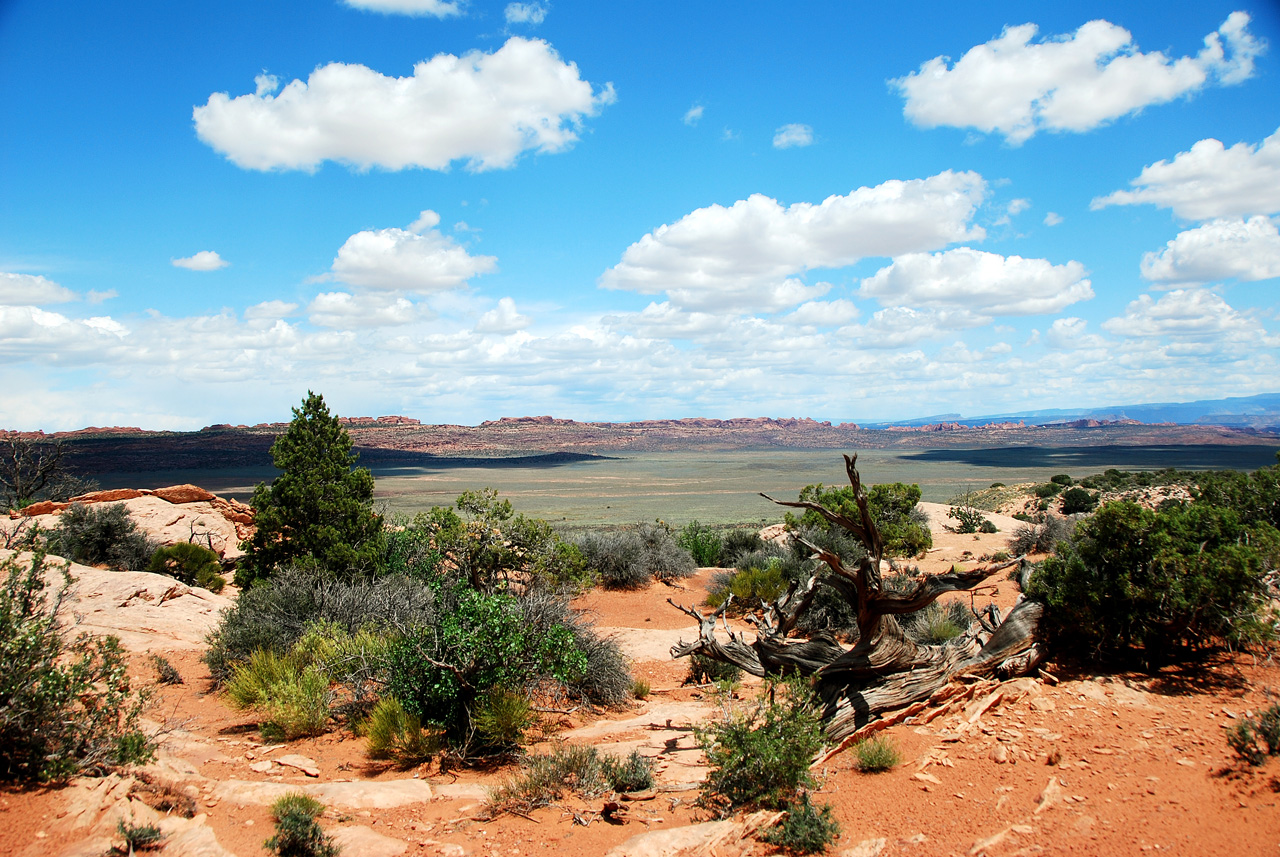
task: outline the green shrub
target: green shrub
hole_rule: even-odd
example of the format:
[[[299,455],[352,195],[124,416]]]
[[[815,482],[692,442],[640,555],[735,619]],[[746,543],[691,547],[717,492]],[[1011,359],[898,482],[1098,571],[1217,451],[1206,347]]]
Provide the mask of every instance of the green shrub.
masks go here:
[[[130,855],[137,851],[154,850],[161,848],[164,843],[165,835],[158,826],[151,824],[138,825],[131,820],[127,822],[122,817],[117,824],[117,833],[123,841],[123,849],[118,849],[118,853]]]
[[[808,792],[803,792],[797,804],[789,808],[783,822],[765,831],[761,838],[767,843],[777,846],[789,854],[805,855],[824,853],[839,835],[840,827],[833,817],[831,807],[826,804],[814,806]]]
[[[923,495],[918,485],[899,483],[872,485],[867,492],[868,508],[882,538],[886,556],[917,556],[933,546],[927,518],[917,507]],[[835,512],[858,519],[859,515],[852,487],[826,488],[821,484],[805,486],[800,493],[800,501],[818,503]],[[816,512],[809,510],[797,518],[792,512],[783,516],[789,530],[809,528],[826,531],[832,528],[829,522]]]
[[[75,502],[60,514],[58,527],[49,534],[49,552],[86,565],[104,565],[117,570],[145,570],[157,546],[139,531],[125,506],[121,503],[87,505]]]
[[[953,530],[958,533],[967,534],[979,532],[983,525],[991,526],[991,532],[994,528],[981,511],[965,506],[953,506],[948,511],[948,517],[958,521]]]
[[[944,603],[935,601],[919,611],[899,617],[900,623],[907,634],[918,643],[929,645],[941,645],[961,635],[969,626],[972,620],[972,616],[968,607],[962,600],[953,599]]]
[[[1062,512],[1067,515],[1091,512],[1098,504],[1098,495],[1079,487],[1072,487],[1063,492],[1061,502]]]
[[[757,529],[745,529],[739,528],[730,530],[723,536],[720,555],[720,562],[726,566],[737,567],[740,559],[743,555],[760,550],[766,546]]]
[[[385,696],[378,703],[362,728],[367,740],[366,750],[371,758],[393,760],[403,766],[410,767],[427,761],[439,751],[442,743],[440,730],[424,729],[420,718],[406,711],[395,697]]]
[[[1280,755],[1280,704],[1272,704],[1252,717],[1243,719],[1228,730],[1227,740],[1230,747],[1247,763],[1254,766],[1262,765],[1268,756]]]
[[[603,773],[609,787],[615,791],[625,793],[642,791],[652,788],[654,784],[652,761],[640,755],[638,750],[634,749],[624,760],[609,755],[601,757]]]
[[[151,659],[157,674],[157,684],[170,685],[183,684],[184,682],[180,673],[167,659],[162,656],[152,654]]]
[[[727,710],[723,720],[694,731],[707,757],[710,771],[702,787],[701,804],[723,816],[741,807],[785,808],[798,796],[801,789],[812,784],[809,766],[823,742],[821,722],[809,687],[799,679],[785,683],[771,683],[762,698],[742,711]]]
[[[530,702],[525,696],[499,688],[492,688],[477,707],[474,720],[476,730],[489,748],[500,751],[513,750],[524,741],[525,732],[538,720]]]
[[[583,745],[566,745],[555,748],[550,755],[535,755],[525,759],[522,772],[502,785],[490,791],[487,804],[496,811],[516,810],[526,813],[560,799],[567,791],[574,791],[587,798],[599,797],[608,787],[604,766],[595,747]]]
[[[773,556],[765,567],[744,567],[732,574],[722,581],[716,581],[710,589],[705,603],[712,607],[719,607],[731,594],[740,609],[748,609],[763,603],[769,603],[787,591],[789,583],[782,571],[782,559]]]
[[[630,691],[632,696],[638,700],[644,700],[651,694],[651,686],[648,681],[640,678],[636,678],[632,680]]]
[[[125,653],[115,637],[96,638],[85,635],[69,638],[59,623],[59,615],[72,577],[64,570],[61,582],[47,592],[45,556],[39,550],[28,554],[14,554],[0,562],[0,708],[0,780],[63,780],[81,773],[99,773],[112,766],[147,762],[154,753],[154,742],[140,730],[139,720],[148,697],[131,689]]]
[[[550,680],[566,685],[582,679],[589,663],[585,654],[576,646],[573,628],[558,622],[530,623],[530,613],[521,609],[521,601],[512,595],[498,594],[487,595],[461,586],[438,592],[437,623],[430,627],[419,627],[391,645],[388,655],[388,691],[402,702],[406,710],[429,722],[440,724],[453,741],[468,742],[482,698],[495,689],[517,692],[535,683]]]
[[[1231,509],[1240,517],[1242,523],[1250,527],[1264,522],[1280,530],[1280,464],[1261,468],[1249,475],[1233,471],[1198,474],[1196,480],[1198,484],[1194,492],[1197,503]],[[1280,462],[1280,451],[1276,459]]]
[[[875,773],[887,771],[901,763],[901,753],[888,737],[882,734],[878,734],[857,743],[854,748],[859,770],[868,773]]]
[[[281,857],[337,857],[340,850],[318,824],[317,818],[324,810],[324,805],[301,793],[289,793],[276,800],[270,808],[275,821],[275,835],[264,842],[265,847]]]
[[[1065,487],[1073,486],[1074,481],[1070,475],[1066,474],[1058,474],[1051,477],[1050,482]]]
[[[221,562],[217,553],[205,547],[189,542],[182,542],[156,550],[149,561],[147,570],[153,573],[169,575],[187,584],[199,586],[215,593],[220,593],[227,581],[221,574]]]
[[[695,653],[690,656],[688,670],[683,684],[701,685],[719,682],[731,682],[735,683],[741,679],[742,671],[736,665],[713,659],[700,653]]]
[[[1217,641],[1235,645],[1251,643],[1275,635],[1265,618],[1265,576],[1280,564],[1280,533],[1264,523],[1245,528],[1233,511],[1202,505],[1178,506],[1152,511],[1130,502],[1108,503],[1093,516],[1078,524],[1073,538],[1059,543],[1053,555],[1042,562],[1028,584],[1028,595],[1046,604],[1045,629],[1065,650],[1098,657],[1138,658],[1151,666],[1187,653],[1187,648]]]
[[[577,543],[590,568],[599,573],[602,584],[609,588],[630,589],[644,588],[652,579],[669,580],[691,576],[696,570],[694,559],[678,542],[670,528],[660,522],[653,524],[643,523],[627,530],[586,533]]]
[[[698,567],[716,567],[719,563],[723,544],[720,535],[710,528],[700,523],[695,519],[684,527],[677,538],[678,545],[689,553]]]
[[[1063,491],[1064,486],[1054,482],[1050,482],[1037,485],[1034,489],[1034,493],[1038,498],[1047,499],[1056,496]]]
[[[303,663],[301,658],[289,655],[281,656],[270,650],[260,650],[254,653],[247,664],[237,669],[227,686],[228,695],[238,708],[259,710],[265,716],[259,729],[266,740],[287,740],[322,734],[325,730],[329,716],[332,697],[328,678],[316,665]]]

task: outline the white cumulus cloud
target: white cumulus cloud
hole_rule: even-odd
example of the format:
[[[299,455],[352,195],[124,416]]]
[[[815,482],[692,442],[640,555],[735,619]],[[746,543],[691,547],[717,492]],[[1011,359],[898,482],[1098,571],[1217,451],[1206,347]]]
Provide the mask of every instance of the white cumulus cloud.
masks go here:
[[[40,275],[34,275],[0,272],[0,306],[38,306],[75,300],[77,296],[74,292]]]
[[[193,116],[198,137],[244,169],[315,169],[326,159],[365,169],[375,166],[391,170],[410,168],[447,169],[454,160],[462,160],[474,171],[511,167],[523,151],[560,152],[577,141],[582,120],[615,99],[611,83],[597,91],[545,41],[512,37],[494,53],[440,54],[415,66],[412,77],[389,77],[360,64],[331,63],[317,68],[306,81],[294,80],[276,94],[271,79],[255,93],[232,98],[226,93],[213,93],[205,105],[194,107]]]
[[[691,126],[695,125],[702,117],[704,113],[704,106],[699,104],[691,107],[685,114],[683,118],[684,124]]]
[[[985,232],[970,222],[987,189],[978,173],[947,171],[925,179],[893,180],[814,203],[781,204],[776,200],[757,193],[728,207],[713,205],[695,211],[642,237],[625,251],[619,264],[604,273],[600,286],[649,294],[666,292],[677,306],[700,309],[732,307],[754,312],[779,310],[819,297],[828,289],[822,284],[810,288],[796,277],[809,269],[847,266],[863,258],[933,250],[954,242],[981,239]]]
[[[208,272],[227,267],[230,263],[225,260],[215,251],[204,250],[196,253],[189,257],[177,258],[172,258],[170,263],[174,266],[194,271]]]
[[[1018,256],[1007,256],[961,247],[939,253],[915,253],[898,257],[888,266],[861,282],[861,295],[878,299],[883,306],[902,304],[917,306],[960,309],[991,316],[1027,315],[1056,312],[1069,305],[1094,296],[1083,265],[1075,260],[1057,266],[1044,259],[1029,259]]]
[[[1161,52],[1139,52],[1128,30],[1104,20],[1089,21],[1070,34],[1035,40],[1039,28],[1033,23],[1006,27],[999,37],[968,50],[953,66],[944,55],[927,61],[916,71],[891,82],[905,98],[904,115],[916,125],[928,128],[940,126],[969,127],[1003,135],[1011,144],[1019,145],[1040,130],[1083,132],[1128,114],[1196,92],[1212,79],[1222,85],[1237,84],[1253,75],[1255,59],[1266,47],[1248,31],[1249,15],[1234,11],[1217,31],[1205,37],[1205,46],[1196,56],[1171,59]]]
[[[332,264],[332,277],[348,284],[364,288],[413,292],[425,294],[458,288],[474,276],[495,271],[497,258],[490,256],[473,256],[453,239],[437,230],[439,215],[427,209],[408,229],[392,228],[361,231],[349,237],[339,250]]]
[[[1256,216],[1248,219],[1216,219],[1204,225],[1179,233],[1162,251],[1147,253],[1140,264],[1143,278],[1158,283],[1200,283],[1229,278],[1251,281],[1280,277],[1280,234],[1274,221],[1264,216]]]
[[[347,5],[355,8],[387,14],[401,14],[413,16],[425,16],[444,18],[461,15],[465,0],[343,0]]]
[[[474,330],[479,333],[486,333],[509,334],[523,329],[529,326],[531,319],[527,316],[520,314],[517,310],[513,299],[509,297],[503,297],[499,301],[497,306],[483,314],[479,319]]]
[[[773,147],[781,149],[785,148],[809,146],[813,141],[813,131],[811,127],[804,124],[793,123],[782,126],[776,130],[772,143]]]
[[[318,294],[307,308],[308,321],[320,327],[343,330],[386,327],[407,324],[418,319],[419,313],[416,307],[405,298],[381,294],[368,294],[354,295],[343,291]]]
[[[1063,222],[1064,218],[1055,212],[1050,211],[1046,215],[1043,221],[1044,225],[1051,227],[1059,225]]]
[[[1224,345],[1232,343],[1275,344],[1274,338],[1268,336],[1260,323],[1242,314],[1231,306],[1219,295],[1206,289],[1178,289],[1154,299],[1149,295],[1142,295],[1128,305],[1124,315],[1103,321],[1102,327],[1110,333],[1133,338],[1161,338],[1204,341]]]
[[[549,8],[547,4],[539,2],[524,3],[520,2],[513,2],[506,6],[504,12],[505,19],[508,24],[527,24],[536,26],[542,23],[548,14]]]
[[[1274,213],[1280,210],[1280,128],[1255,147],[1241,141],[1227,149],[1219,140],[1211,138],[1200,140],[1188,151],[1177,154],[1172,161],[1162,160],[1147,166],[1129,183],[1136,189],[1117,191],[1092,201],[1091,206],[1095,210],[1110,205],[1151,204],[1172,210],[1177,216],[1192,220]]]

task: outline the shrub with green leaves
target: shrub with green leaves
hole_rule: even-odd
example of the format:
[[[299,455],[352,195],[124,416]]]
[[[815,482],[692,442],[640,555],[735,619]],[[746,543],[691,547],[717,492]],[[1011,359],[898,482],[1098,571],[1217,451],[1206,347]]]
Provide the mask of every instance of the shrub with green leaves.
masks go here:
[[[948,517],[953,519],[957,522],[954,528],[955,533],[965,534],[976,533],[980,531],[987,532],[995,532],[994,527],[981,511],[967,506],[952,506],[948,511]],[[991,529],[983,529],[984,525],[988,525]]]
[[[1268,756],[1280,755],[1280,703],[1273,703],[1253,716],[1242,719],[1228,730],[1227,739],[1229,745],[1236,754],[1247,763],[1254,766],[1262,765]]]
[[[765,548],[765,543],[757,529],[736,528],[726,532],[722,539],[720,562],[724,565],[730,567],[738,567],[739,559],[744,555]]]
[[[14,554],[0,562],[0,721],[0,780],[63,780],[82,773],[98,773],[117,765],[144,763],[154,754],[154,742],[140,729],[139,721],[148,697],[131,689],[125,653],[115,637],[69,636],[58,621],[71,578],[64,570],[60,583],[51,583],[43,552]]]
[[[759,607],[763,603],[769,603],[787,591],[789,583],[782,570],[782,558],[774,557],[763,567],[744,567],[722,579],[717,579],[709,590],[706,604],[714,608],[719,606],[731,595],[738,611]]]
[[[173,545],[159,548],[152,554],[147,570],[153,573],[168,575],[188,584],[199,586],[215,593],[220,593],[227,581],[221,574],[221,562],[217,553],[208,548],[189,542],[181,542]]]
[[[638,749],[633,749],[627,757],[621,759],[611,756],[602,756],[602,764],[605,778],[610,788],[618,792],[626,793],[643,791],[654,787],[653,762],[639,753]]]
[[[711,658],[696,651],[689,659],[688,672],[682,684],[702,685],[721,682],[737,683],[741,678],[742,670],[733,664]]]
[[[687,550],[680,545],[670,528],[660,522],[652,524],[645,523],[623,530],[585,533],[577,543],[590,568],[597,572],[603,585],[610,588],[627,589],[643,588],[653,580],[669,580],[691,576],[696,570],[694,559]]]
[[[390,696],[383,696],[361,728],[367,739],[366,750],[372,759],[391,759],[403,766],[411,767],[430,760],[443,746],[441,730],[424,728],[419,717],[405,710],[398,700]]]
[[[902,758],[900,752],[888,736],[880,733],[857,743],[854,748],[859,770],[868,773],[886,772],[901,763]]]
[[[1055,549],[1058,543],[1069,537],[1074,527],[1073,522],[1056,515],[1048,515],[1040,524],[1028,522],[1020,525],[1015,529],[1009,544],[1010,551],[1016,555],[1023,555],[1035,552],[1048,553]]]
[[[868,508],[882,538],[886,556],[918,556],[933,545],[927,517],[917,507],[922,497],[922,492],[918,485],[898,482],[873,485],[867,491]],[[827,488],[820,483],[802,488],[799,498],[803,502],[815,502],[832,511],[858,519],[859,515],[852,486]],[[815,511],[807,510],[800,517],[788,512],[784,517],[788,529],[813,528],[826,531],[833,527]]]
[[[537,718],[529,699],[522,694],[499,688],[492,688],[479,703],[474,719],[476,730],[486,747],[499,752],[515,750],[524,740],[526,731],[533,726]]]
[[[714,530],[695,519],[681,529],[677,542],[681,548],[689,552],[698,567],[714,567],[719,564],[722,547],[721,536]]]
[[[1265,614],[1265,577],[1280,565],[1280,533],[1264,522],[1247,528],[1234,511],[1205,505],[1175,506],[1153,511],[1129,502],[1110,503],[1077,525],[1074,537],[1058,544],[1053,556],[1040,563],[1028,586],[1028,595],[1046,604],[1045,629],[1062,648],[1086,656],[1138,659],[1150,665],[1162,663],[1212,642],[1240,645],[1274,637],[1274,626]]]
[[[322,734],[326,729],[333,697],[328,676],[316,665],[295,654],[280,656],[270,650],[260,650],[254,653],[247,664],[237,669],[227,685],[227,694],[239,708],[259,710],[264,715],[259,727],[264,740],[289,740]]]
[[[337,857],[341,850],[323,830],[317,820],[325,808],[321,803],[301,793],[295,792],[280,797],[271,805],[271,813],[275,820],[275,834],[264,843],[265,847],[281,857]]]
[[[87,565],[104,565],[116,570],[146,570],[157,546],[140,531],[122,503],[83,504],[74,503],[60,514],[58,526],[49,533],[48,552]]]
[[[785,808],[799,796],[801,789],[813,785],[808,766],[823,743],[822,725],[811,689],[805,680],[769,683],[762,698],[740,710],[727,709],[722,719],[694,731],[707,757],[710,771],[702,787],[701,804],[722,817],[741,807]]]
[[[781,823],[765,831],[761,838],[767,843],[777,846],[789,854],[803,855],[824,853],[839,835],[840,827],[833,817],[830,804],[814,805],[808,792],[804,792],[796,804],[789,808],[785,817]]]
[[[574,791],[587,798],[599,796],[609,788],[604,766],[596,749],[587,745],[562,745],[546,755],[533,755],[524,760],[521,773],[489,792],[487,804],[498,812],[514,810],[526,813],[560,799],[567,792]]]
[[[1080,487],[1072,487],[1064,491],[1061,498],[1061,511],[1066,515],[1087,513],[1091,511],[1097,506],[1099,498],[1097,494]]]
[[[166,836],[156,824],[138,824],[131,820],[127,821],[121,817],[117,824],[117,835],[122,839],[123,849],[117,846],[116,853],[131,855],[137,851],[155,850],[163,847]]]
[[[945,602],[934,601],[924,608],[913,613],[903,615],[898,617],[903,630],[916,642],[927,645],[940,645],[958,637],[968,628],[973,618],[970,609],[962,600],[952,599]]]

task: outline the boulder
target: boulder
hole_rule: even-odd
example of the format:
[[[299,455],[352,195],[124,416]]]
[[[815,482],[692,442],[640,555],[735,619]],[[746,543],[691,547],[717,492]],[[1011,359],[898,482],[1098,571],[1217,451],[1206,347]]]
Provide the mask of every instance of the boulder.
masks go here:
[[[149,493],[153,496],[158,497],[172,504],[184,504],[198,502],[208,502],[214,499],[216,495],[190,483],[151,490]]]

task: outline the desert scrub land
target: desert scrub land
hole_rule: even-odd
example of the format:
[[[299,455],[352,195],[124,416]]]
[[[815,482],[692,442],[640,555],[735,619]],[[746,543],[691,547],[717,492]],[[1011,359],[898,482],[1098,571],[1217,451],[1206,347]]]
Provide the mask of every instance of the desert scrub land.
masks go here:
[[[0,798],[0,852],[20,854],[88,854],[146,840],[173,854],[254,855],[297,847],[342,854],[645,853],[763,854],[775,851],[892,854],[1134,853],[1176,847],[1198,853],[1257,853],[1280,844],[1275,788],[1274,688],[1275,470],[1199,479],[1189,501],[1150,508],[1120,501],[1073,521],[1046,555],[1035,537],[1015,552],[1019,527],[1045,527],[983,510],[981,521],[953,512],[978,505],[925,504],[905,486],[878,488],[864,508],[875,529],[897,534],[882,563],[885,597],[902,599],[947,580],[976,581],[900,619],[910,645],[947,657],[981,641],[1029,595],[1045,608],[1039,655],[1017,676],[962,676],[903,706],[882,710],[845,739],[832,739],[830,708],[806,678],[707,669],[732,660],[703,645],[701,667],[673,657],[707,630],[690,616],[721,610],[710,631],[723,646],[729,631],[746,646],[789,609],[784,593],[821,583],[833,569],[824,552],[846,569],[862,567],[866,543],[800,514],[761,533],[703,526],[635,525],[602,540],[566,539],[490,491],[472,491],[415,518],[368,521],[372,498],[331,426],[321,398],[310,398],[296,411],[292,484],[263,486],[258,534],[280,526],[278,538],[249,539],[221,594],[167,574],[71,564],[76,584],[54,608],[67,652],[78,629],[119,638],[120,692],[147,705],[102,733],[111,752],[86,756],[73,768],[11,774]],[[785,643],[821,638],[831,655],[858,645],[857,604],[836,584],[816,593]],[[860,490],[812,485],[800,500],[847,517],[863,509]],[[9,585],[31,580],[32,553],[9,551]],[[349,489],[338,498],[312,488],[325,484],[310,468],[324,468]],[[72,714],[102,710],[78,697],[60,704]],[[1177,596],[1149,601],[1116,593],[1158,591]],[[50,557],[41,571],[56,584],[62,563]],[[1118,587],[1081,586],[1100,574]],[[312,517],[306,508],[336,502]]]

